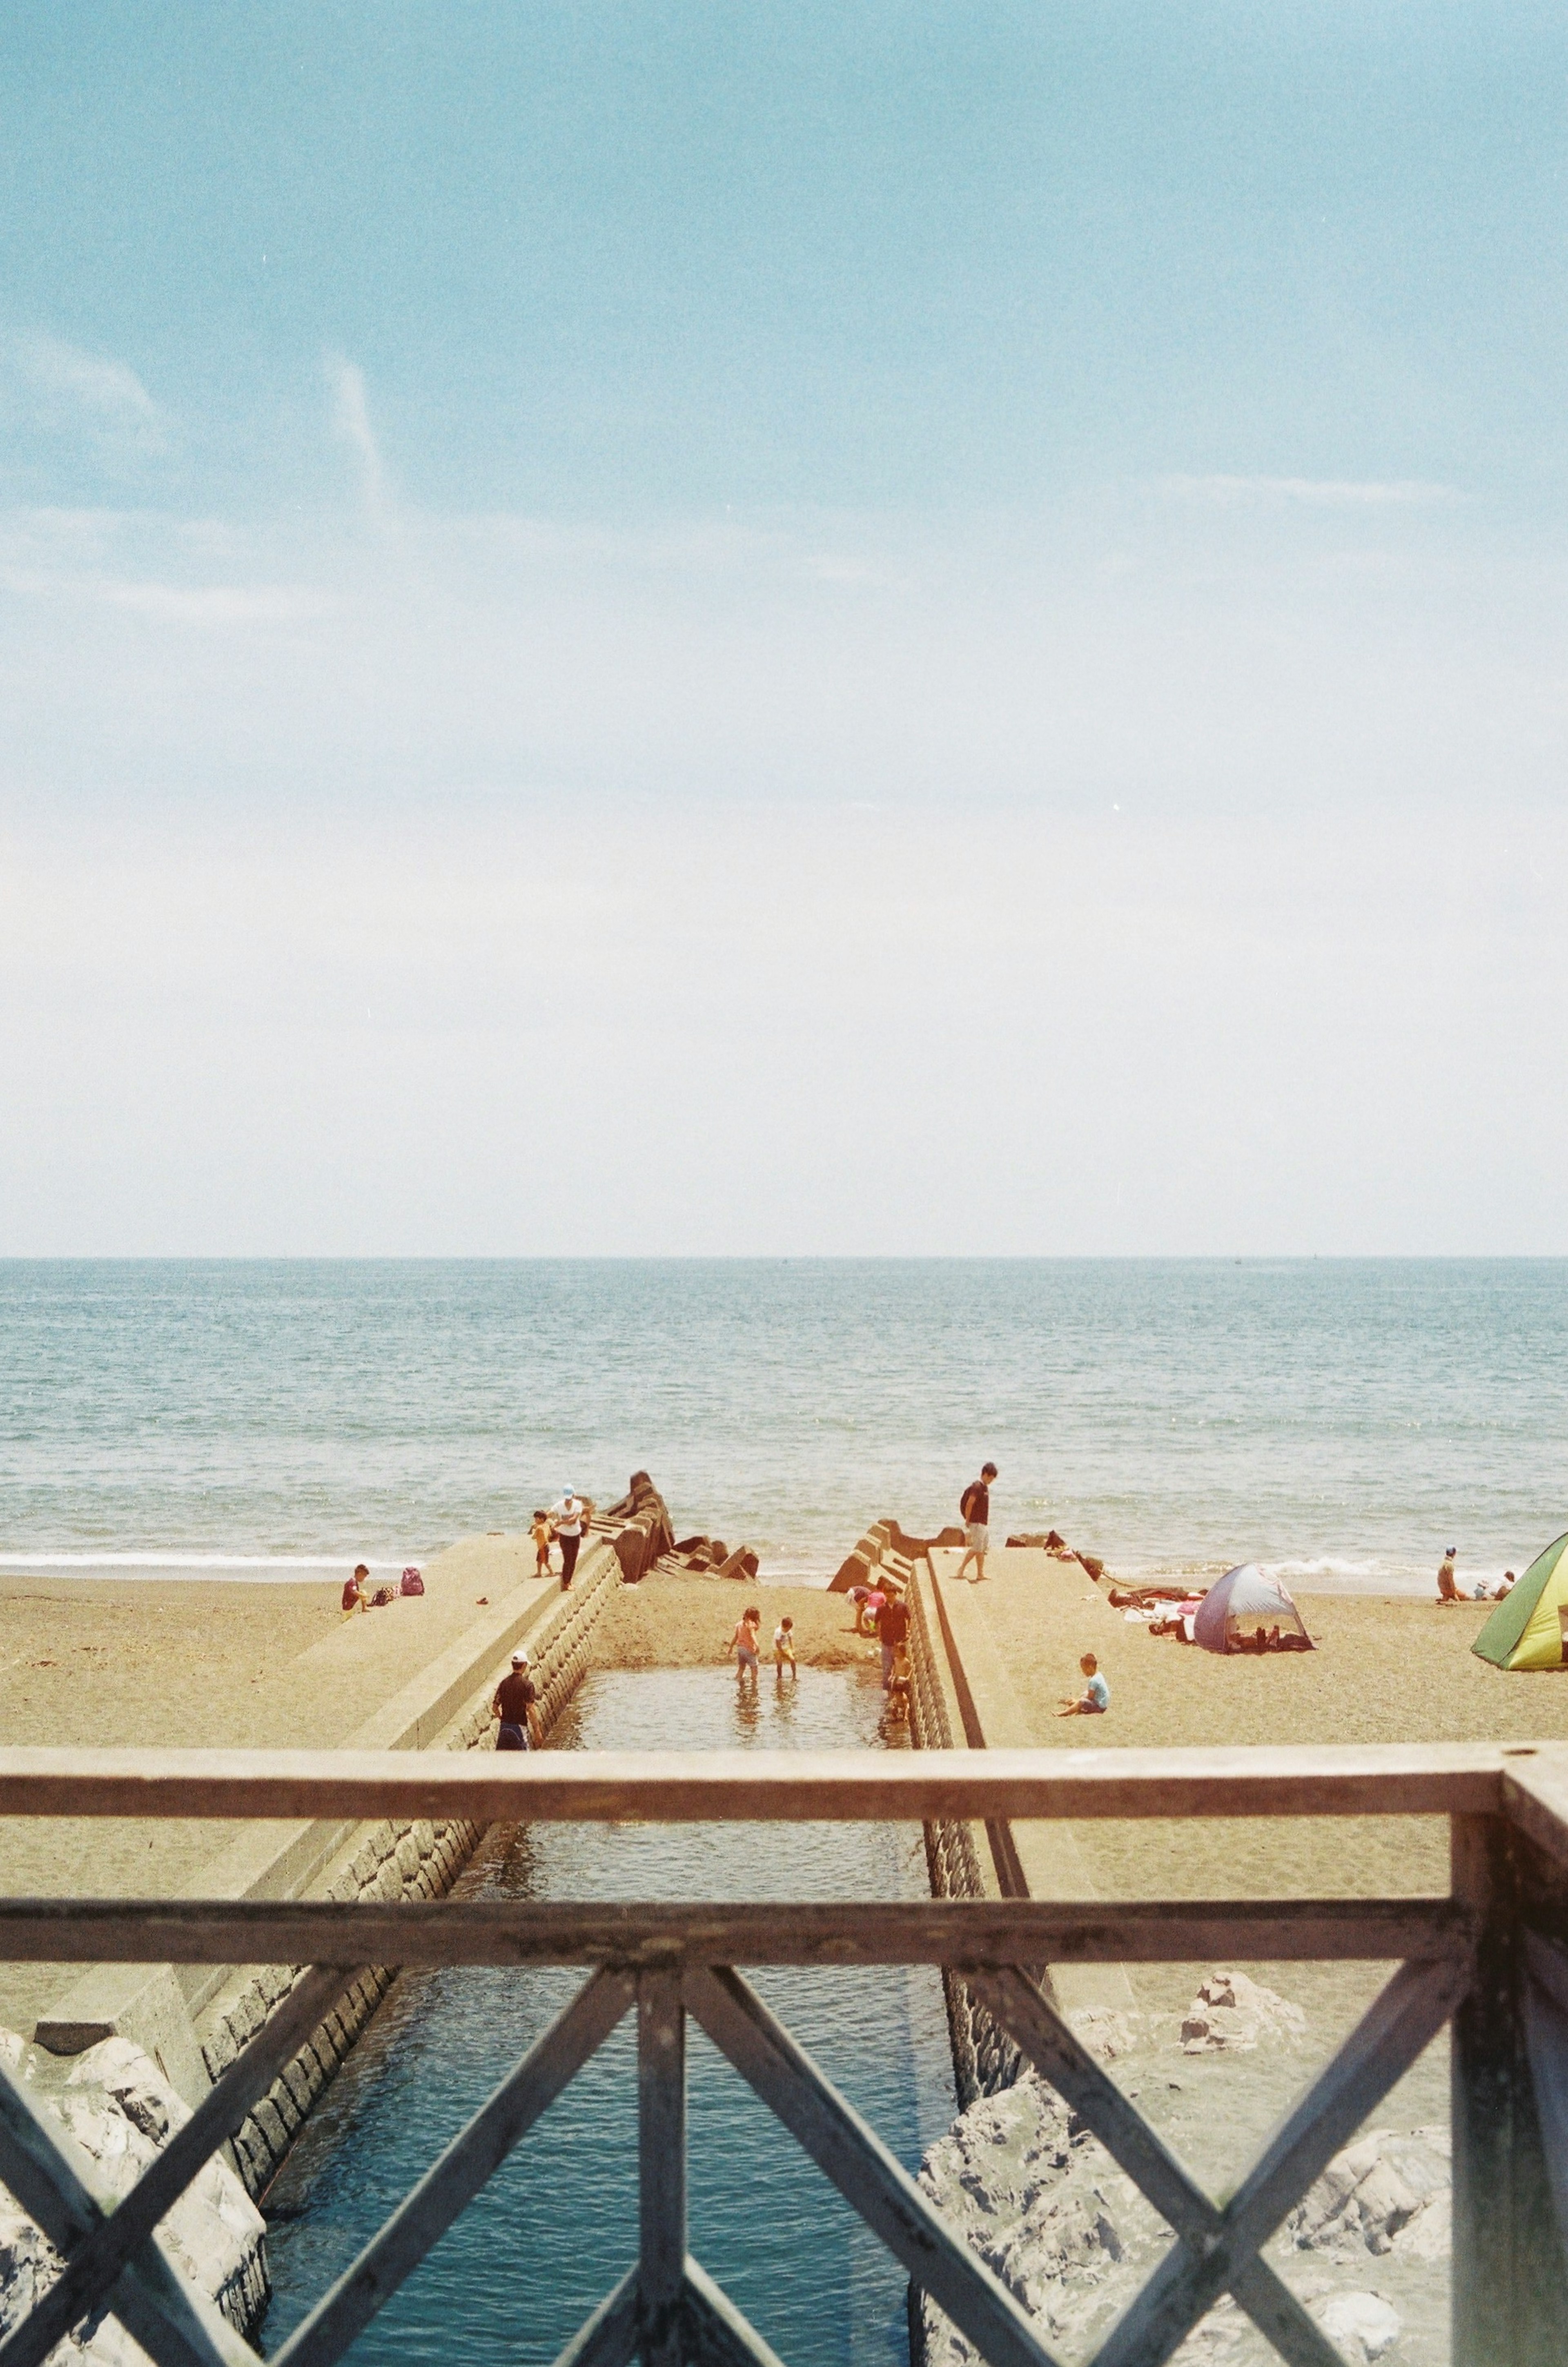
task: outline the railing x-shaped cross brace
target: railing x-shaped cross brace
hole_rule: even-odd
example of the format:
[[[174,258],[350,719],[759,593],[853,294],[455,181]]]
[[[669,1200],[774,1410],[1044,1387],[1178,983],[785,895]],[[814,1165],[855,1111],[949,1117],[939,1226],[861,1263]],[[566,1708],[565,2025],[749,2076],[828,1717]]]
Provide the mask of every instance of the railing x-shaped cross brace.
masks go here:
[[[273,2367],[332,2367],[636,2003],[638,2033],[640,2258],[562,2353],[557,2367],[624,2367],[639,2351],[645,2366],[780,2367],[775,2355],[687,2250],[685,2024],[690,2014],[909,2273],[993,2367],[1057,2367],[1020,2303],[947,2225],[898,2162],[734,1969],[677,1962],[657,1969],[602,1968],[525,2056],[277,2352]],[[1259,2251],[1290,2209],[1450,2018],[1472,1975],[1467,1951],[1402,1966],[1222,2207],[1204,2193],[1021,1970],[972,1967],[962,1976],[1174,2230],[1178,2240],[1100,2347],[1093,2367],[1158,2367],[1226,2290],[1292,2367],[1342,2367],[1337,2351]],[[19,2082],[0,2065],[0,2175],[68,2262],[63,2274],[0,2346],[0,2367],[37,2367],[66,2332],[105,2302],[162,2367],[254,2367],[254,2353],[165,2255],[156,2225],[326,2010],[345,1976],[343,1968],[320,1967],[303,1979],[127,2196],[117,2203],[98,2189],[89,2158],[40,2113]]]

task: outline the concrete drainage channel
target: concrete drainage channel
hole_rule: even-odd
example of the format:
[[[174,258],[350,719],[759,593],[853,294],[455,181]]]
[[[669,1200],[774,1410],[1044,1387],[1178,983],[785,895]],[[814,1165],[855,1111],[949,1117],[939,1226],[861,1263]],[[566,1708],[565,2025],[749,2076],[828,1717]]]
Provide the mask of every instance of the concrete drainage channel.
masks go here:
[[[309,2112],[355,2044],[395,1976],[387,1968],[372,1966],[349,1982],[336,2004],[238,2131],[231,2147],[233,2164],[252,2198],[259,2198],[276,2174]],[[431,1898],[446,1893],[480,1838],[481,1828],[465,1819],[437,1826],[424,1821],[396,1826],[385,1821],[365,1831],[333,1862],[317,1894],[343,1902]],[[558,1718],[587,1668],[591,1633],[622,1575],[622,1562],[608,1542],[584,1557],[575,1587],[528,1638],[546,1734]],[[308,1968],[269,1967],[235,1977],[200,2018],[201,2050],[209,2080],[216,2080]],[[435,1748],[492,1750],[497,1728],[490,1709],[493,1675]]]
[[[308,1966],[186,1968],[106,1964],[87,1968],[39,2020],[30,2049],[17,2034],[0,2031],[0,2053],[69,2129],[114,2193],[131,2181],[306,1975]],[[626,1498],[596,1521],[570,1593],[538,1580],[514,1588],[344,1742],[349,1748],[493,1750],[496,1730],[489,1704],[512,1648],[527,1638],[547,1735],[570,1702],[588,1666],[592,1631],[619,1583],[640,1579],[674,1544],[667,1511],[647,1473],[635,1474]],[[350,1979],[252,2112],[170,2214],[164,2232],[176,2255],[243,2334],[258,2323],[271,2297],[262,2220],[254,2208],[392,1982],[391,1971],[371,1966]],[[448,1890],[481,1837],[479,1826],[460,1819],[444,1825],[318,1823],[247,1829],[183,1887],[188,1897],[404,1900],[436,1897]],[[59,2264],[36,2226],[0,2188],[0,2338],[11,2323],[23,2288],[51,2282]],[[73,2355],[117,2367],[120,2355],[114,2321],[102,2317],[72,2337]]]

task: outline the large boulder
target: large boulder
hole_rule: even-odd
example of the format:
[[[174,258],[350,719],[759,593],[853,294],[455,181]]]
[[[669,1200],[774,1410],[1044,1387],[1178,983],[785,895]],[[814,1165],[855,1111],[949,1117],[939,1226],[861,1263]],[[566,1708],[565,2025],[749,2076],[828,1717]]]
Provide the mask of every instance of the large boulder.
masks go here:
[[[1450,2135],[1445,2129],[1424,2127],[1404,2135],[1385,2129],[1374,2131],[1338,2153],[1287,2219],[1287,2230],[1295,2248],[1348,2258],[1361,2252],[1437,2260],[1449,2259],[1451,2249],[1451,2177]]]
[[[1254,2050],[1261,2041],[1300,2037],[1305,2030],[1306,2019],[1302,2010],[1245,1975],[1228,1971],[1213,1971],[1204,1979],[1181,2025],[1183,2050],[1190,2054]]]
[[[145,2053],[128,2039],[113,2035],[73,2057],[60,2058],[0,2030],[0,2053],[41,2105],[90,2159],[97,2186],[118,2201],[127,2194],[172,2134],[190,2119],[190,2109]],[[212,2157],[163,2221],[158,2239],[176,2267],[212,2299],[239,2331],[246,2332],[261,2318],[269,2296],[265,2220],[222,2157]],[[4,2187],[0,2187],[0,2336],[10,2331],[62,2272],[62,2258]],[[51,2354],[55,2366],[147,2367],[147,2354],[102,2306]]]

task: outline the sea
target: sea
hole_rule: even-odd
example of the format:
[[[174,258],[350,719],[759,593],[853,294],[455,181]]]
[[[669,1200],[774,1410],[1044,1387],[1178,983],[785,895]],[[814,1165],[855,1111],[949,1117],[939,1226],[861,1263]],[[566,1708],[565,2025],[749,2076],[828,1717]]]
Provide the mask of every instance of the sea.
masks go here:
[[[1207,1575],[1255,1559],[1303,1591],[1426,1591],[1448,1546],[1467,1586],[1522,1569],[1568,1524],[1568,1262],[1384,1260],[0,1262],[0,1575],[292,1580],[416,1564],[463,1534],[518,1528],[570,1486],[608,1504],[645,1468],[666,1495],[677,1530],[755,1547],[764,1580],[824,1583],[870,1522],[888,1513],[922,1535],[957,1520],[959,1494],[985,1459],[994,1460],[993,1535],[1055,1529],[1125,1579]]]

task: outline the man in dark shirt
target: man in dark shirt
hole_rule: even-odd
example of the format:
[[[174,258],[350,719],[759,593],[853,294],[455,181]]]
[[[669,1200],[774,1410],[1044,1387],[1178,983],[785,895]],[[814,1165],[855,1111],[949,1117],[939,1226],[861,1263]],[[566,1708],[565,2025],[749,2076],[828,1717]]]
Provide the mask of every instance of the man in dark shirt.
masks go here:
[[[884,1692],[888,1691],[892,1682],[897,1652],[907,1640],[909,1620],[907,1605],[898,1597],[890,1595],[876,1614],[876,1632],[881,1648],[882,1681]]]
[[[998,1477],[997,1467],[988,1461],[983,1467],[981,1478],[965,1489],[960,1504],[965,1524],[965,1552],[955,1574],[956,1579],[962,1580],[971,1559],[976,1564],[976,1583],[986,1579],[986,1556],[988,1546],[989,1484]]]
[[[492,1714],[500,1719],[497,1750],[527,1750],[532,1748],[529,1714],[537,1698],[536,1689],[529,1674],[529,1655],[520,1648],[512,1656],[511,1673],[499,1684],[492,1701]]]

